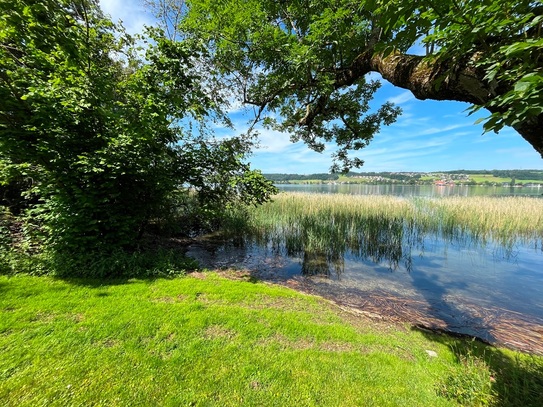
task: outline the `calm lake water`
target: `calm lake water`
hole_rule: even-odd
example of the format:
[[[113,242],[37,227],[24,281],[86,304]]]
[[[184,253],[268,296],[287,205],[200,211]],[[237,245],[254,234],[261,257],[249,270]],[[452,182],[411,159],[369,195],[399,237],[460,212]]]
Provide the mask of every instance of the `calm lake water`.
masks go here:
[[[277,186],[280,190],[288,192],[327,193],[355,194],[364,195],[389,195],[409,197],[435,197],[458,196],[518,196],[543,197],[543,188],[533,187],[519,187],[461,186],[407,185],[392,184],[387,185],[352,184],[278,184]]]
[[[416,241],[405,241],[395,249],[394,255],[373,255],[366,253],[346,253],[339,259],[330,259],[315,253],[288,253],[283,244],[258,243],[250,239],[225,240],[211,236],[203,237],[191,246],[187,254],[198,259],[203,266],[216,268],[231,267],[250,271],[255,277],[288,285],[303,291],[320,295],[344,306],[372,316],[381,315],[422,326],[475,336],[487,341],[538,353],[543,353],[543,251],[541,241],[518,241],[507,247],[491,242],[482,243],[469,238],[446,241],[432,235],[426,235]],[[534,188],[455,187],[380,185],[280,185],[281,190],[328,193],[371,194],[388,194],[402,196],[413,196],[532,195],[543,192]]]

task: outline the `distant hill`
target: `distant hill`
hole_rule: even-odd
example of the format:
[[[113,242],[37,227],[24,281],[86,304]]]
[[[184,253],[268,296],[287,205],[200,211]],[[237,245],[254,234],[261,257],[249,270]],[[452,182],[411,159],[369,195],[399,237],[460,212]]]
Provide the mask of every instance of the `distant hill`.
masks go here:
[[[314,174],[305,175],[295,174],[290,174],[275,173],[271,174],[263,174],[265,178],[274,182],[285,182],[297,180],[297,181],[302,180],[312,180],[333,181],[339,179],[339,175],[335,174],[320,173]]]
[[[478,174],[486,174],[491,175],[495,177],[502,178],[513,178],[517,180],[539,180],[543,181],[543,170],[533,170],[527,169],[529,170],[467,170],[445,171],[442,173],[452,174],[456,174],[461,173],[469,175]]]

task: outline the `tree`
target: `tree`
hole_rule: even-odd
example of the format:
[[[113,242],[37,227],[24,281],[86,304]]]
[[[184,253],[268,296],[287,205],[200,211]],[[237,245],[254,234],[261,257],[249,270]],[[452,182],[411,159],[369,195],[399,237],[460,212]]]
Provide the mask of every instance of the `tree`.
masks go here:
[[[278,114],[281,119],[264,118],[264,123],[293,133],[294,140],[303,139],[313,150],[323,150],[322,141],[334,140],[340,147],[337,157],[346,167],[361,165],[361,160],[348,160],[347,151],[364,147],[383,123],[390,124],[399,112],[388,104],[368,115],[368,102],[378,85],[363,79],[370,72],[377,72],[394,85],[408,89],[419,99],[452,100],[471,103],[473,111],[484,107],[490,112],[483,129],[497,131],[506,125],[511,126],[543,156],[543,6],[540,1],[518,0],[278,0],[190,0],[180,28],[188,38],[205,43],[212,55],[212,66],[237,93],[241,101],[257,108],[257,121],[268,112],[272,118]],[[425,46],[426,55],[413,55],[408,52],[420,42]]]
[[[0,0],[0,176],[5,192],[18,188],[20,193],[34,196],[25,208],[27,217],[39,226],[46,249],[56,253],[110,252],[119,249],[133,249],[150,221],[161,217],[170,200],[181,191],[191,188],[201,193],[202,205],[217,205],[238,200],[256,204],[268,199],[274,188],[258,173],[251,170],[244,160],[248,145],[240,138],[217,142],[182,127],[185,119],[221,118],[214,98],[203,89],[194,62],[199,51],[182,42],[169,41],[160,30],[149,30],[148,47],[143,50],[135,47],[133,39],[103,16],[95,0]]]

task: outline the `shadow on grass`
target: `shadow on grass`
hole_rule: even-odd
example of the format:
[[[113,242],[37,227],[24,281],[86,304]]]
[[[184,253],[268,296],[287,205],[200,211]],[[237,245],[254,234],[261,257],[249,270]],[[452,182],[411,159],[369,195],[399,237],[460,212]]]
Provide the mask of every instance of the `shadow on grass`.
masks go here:
[[[53,276],[53,279],[68,283],[73,285],[80,286],[93,289],[99,289],[104,287],[113,286],[117,286],[131,284],[135,282],[135,280],[141,281],[142,280],[151,282],[157,279],[157,277],[148,277],[144,278],[130,277],[116,277],[94,278],[77,277],[57,276]]]
[[[74,284],[92,287],[98,287],[106,285],[115,285],[128,284],[132,279],[153,281],[158,278],[170,278],[180,276],[198,268],[198,262],[186,256],[183,248],[166,248],[158,247],[134,251],[125,251],[119,250],[108,253],[99,252],[86,254],[76,254],[51,256],[48,269],[53,270],[55,277]]]
[[[143,274],[128,275],[119,277],[112,276],[104,277],[81,277],[59,276],[52,276],[53,279],[65,282],[74,285],[94,289],[98,289],[110,286],[117,286],[133,284],[143,282],[147,284],[151,284],[159,280],[173,280],[173,279],[185,276],[198,271],[196,270],[192,270],[188,271],[184,271],[176,273],[169,273],[171,274],[162,273],[149,275]]]
[[[543,361],[539,358],[526,354],[517,354],[485,344],[478,340],[461,339],[445,333],[438,333],[416,327],[411,330],[421,331],[427,339],[449,346],[455,357],[458,368],[442,379],[441,393],[448,398],[455,399],[463,405],[523,406],[528,407],[538,407],[543,406]]]

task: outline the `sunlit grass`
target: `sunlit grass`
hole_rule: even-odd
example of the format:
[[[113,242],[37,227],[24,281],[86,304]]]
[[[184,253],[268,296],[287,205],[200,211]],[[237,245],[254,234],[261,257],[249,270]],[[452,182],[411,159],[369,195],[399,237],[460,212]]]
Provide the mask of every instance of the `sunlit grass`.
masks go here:
[[[526,197],[450,197],[439,199],[429,200],[425,203],[428,208],[428,214],[436,221],[446,224],[452,224],[478,234],[491,237],[500,240],[517,237],[527,239],[541,239],[543,235],[543,199]]]
[[[321,299],[263,283],[230,280],[213,273],[201,273],[181,278],[169,279],[103,281],[97,280],[60,280],[49,277],[0,277],[0,399],[5,406],[130,406],[240,406],[404,406],[506,405],[539,406],[542,401],[542,360],[478,343],[410,329],[402,325],[392,325],[345,313]]]
[[[497,177],[493,175],[489,174],[470,174],[469,177],[472,180],[478,183],[490,182],[491,183],[510,183],[513,178],[511,177]],[[539,184],[543,181],[537,179],[533,180],[526,180],[522,179],[522,180],[517,179],[514,183],[522,183],[520,184],[533,183]]]

